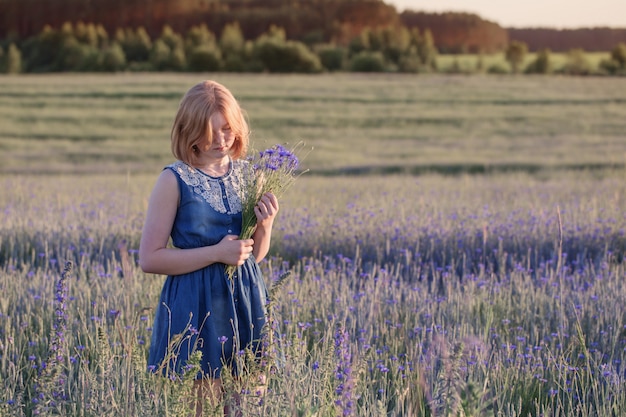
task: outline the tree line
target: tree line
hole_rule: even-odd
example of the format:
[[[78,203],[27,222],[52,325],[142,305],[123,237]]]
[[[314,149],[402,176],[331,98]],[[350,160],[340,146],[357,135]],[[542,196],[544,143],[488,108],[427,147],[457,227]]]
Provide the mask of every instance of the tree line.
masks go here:
[[[534,63],[522,69],[523,57],[537,46],[520,40],[510,41],[508,32],[496,24],[469,13],[428,13],[408,11],[398,14],[395,8],[378,0],[3,0],[0,4],[0,71],[6,73],[80,71],[209,71],[266,72],[380,71],[413,73],[438,71],[437,58],[438,53],[504,53],[509,66],[494,65],[476,70],[487,72],[519,72],[583,74],[620,74],[624,72],[620,43],[611,45],[611,55],[596,68],[588,62],[582,48],[570,48],[565,67],[556,69],[551,61],[551,50],[543,47]]]
[[[626,42],[626,29],[622,29],[602,27],[596,28],[562,29],[536,28],[525,28],[508,29],[509,39],[519,41],[527,44],[530,51],[538,51],[546,49],[557,52],[566,52],[573,49],[581,49],[591,52],[601,52],[609,50],[618,44]]]
[[[273,26],[253,39],[247,39],[239,23],[235,22],[224,26],[219,34],[212,32],[206,24],[196,25],[181,34],[166,24],[155,38],[144,28],[118,28],[111,34],[101,25],[79,22],[75,24],[66,21],[58,30],[47,25],[40,32],[17,43],[9,39],[0,40],[0,73],[88,72],[149,71],[232,72],[317,73],[327,71],[422,73],[439,71],[437,61],[438,53],[432,33],[428,30],[421,31],[415,27],[410,29],[403,25],[374,28],[365,27],[345,45],[324,42],[311,44],[289,38],[284,28]],[[596,67],[588,60],[583,49],[574,49],[568,52],[566,65],[555,69],[550,49],[541,50],[529,65],[522,67],[529,51],[528,44],[514,40],[505,47],[504,56],[510,68],[495,64],[488,68],[477,68],[477,71],[496,73],[558,73],[574,75],[604,74],[609,75],[626,75],[626,44],[620,43],[613,48],[608,56]]]
[[[205,24],[216,34],[233,22],[238,22],[245,39],[255,39],[274,26],[282,28],[287,38],[311,45],[317,43],[330,43],[345,46],[365,28],[376,28],[401,25],[430,31],[440,53],[486,53],[503,52],[511,40],[526,42],[531,52],[548,48],[553,51],[563,52],[578,48],[590,51],[607,51],[620,42],[626,42],[626,29],[597,28],[569,30],[543,29],[507,29],[471,13],[427,13],[408,9],[400,13],[392,6],[381,0],[0,0],[0,39],[7,38],[15,42],[36,35],[47,26],[58,29],[66,22],[85,22],[100,25],[109,33],[113,33],[119,28],[143,28],[151,38],[157,38],[165,25],[180,33],[186,32],[190,27]]]
[[[0,37],[14,34],[18,36],[31,36],[37,34],[46,25],[58,28],[67,21],[73,22],[82,21],[101,25],[110,33],[121,27],[143,27],[151,37],[157,37],[166,24],[177,32],[183,32],[190,28],[204,23],[216,33],[220,33],[225,26],[233,22],[238,22],[246,39],[254,39],[267,31],[273,25],[284,29],[288,38],[303,41],[308,40],[341,42],[360,32],[365,26],[372,27],[395,25],[400,22],[396,9],[380,0],[2,0],[0,4]]]
[[[77,71],[93,72],[104,71],[175,71],[286,72],[312,73],[343,70],[364,72],[383,71],[420,72],[436,70],[436,50],[430,33],[403,27],[371,29],[367,27],[346,46],[323,43],[310,46],[300,41],[289,39],[284,28],[273,26],[253,40],[246,39],[239,23],[235,22],[225,26],[219,34],[215,34],[204,24],[192,27],[184,33],[178,33],[166,24],[155,39],[143,27],[117,29],[111,36],[102,25],[66,22],[60,29],[45,27],[40,33],[17,44],[12,42],[4,48],[0,46],[0,71],[12,73],[26,72],[31,73]]]

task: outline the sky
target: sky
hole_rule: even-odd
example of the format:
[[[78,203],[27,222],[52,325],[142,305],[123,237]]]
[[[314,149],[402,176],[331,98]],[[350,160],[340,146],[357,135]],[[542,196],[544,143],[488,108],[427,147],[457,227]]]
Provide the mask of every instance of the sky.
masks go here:
[[[484,19],[492,21],[504,27],[545,27],[562,29],[572,28],[605,26],[619,28],[626,28],[626,0],[385,0],[385,3],[394,5],[400,12],[407,9],[430,12],[439,12],[450,11],[475,13]]]

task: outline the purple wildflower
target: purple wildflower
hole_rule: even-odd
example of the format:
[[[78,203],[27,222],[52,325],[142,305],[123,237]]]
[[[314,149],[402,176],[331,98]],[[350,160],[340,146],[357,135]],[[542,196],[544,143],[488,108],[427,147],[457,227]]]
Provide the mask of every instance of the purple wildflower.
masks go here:
[[[349,346],[349,339],[347,333],[343,327],[339,327],[335,334],[335,356],[337,361],[337,365],[335,370],[335,374],[338,384],[335,389],[336,399],[335,404],[342,408],[342,416],[350,416],[354,415],[354,403],[353,399],[354,381],[352,375],[352,357]]]
[[[242,206],[242,226],[239,239],[249,239],[255,229],[257,220],[255,210],[260,198],[267,192],[271,192],[278,198],[293,184],[297,177],[295,170],[300,163],[294,152],[287,150],[283,145],[276,145],[259,153],[256,157],[249,160],[251,169],[246,171],[241,192]],[[236,270],[235,266],[230,265],[225,268],[229,278],[233,278]]]
[[[259,161],[258,167],[272,171],[283,170],[292,171],[298,168],[299,161],[296,155],[288,150],[282,145],[279,144],[259,153],[260,163]]]
[[[34,402],[35,405],[34,414],[40,414],[50,412],[49,408],[55,408],[68,399],[65,392],[66,376],[66,371],[63,362],[66,351],[66,340],[65,336],[68,318],[67,311],[67,280],[72,269],[73,263],[68,261],[65,265],[65,267],[55,286],[54,309],[53,329],[50,337],[48,362],[41,362],[41,372],[38,383],[36,385],[37,397],[43,400],[48,392],[51,397],[48,401],[38,401]]]

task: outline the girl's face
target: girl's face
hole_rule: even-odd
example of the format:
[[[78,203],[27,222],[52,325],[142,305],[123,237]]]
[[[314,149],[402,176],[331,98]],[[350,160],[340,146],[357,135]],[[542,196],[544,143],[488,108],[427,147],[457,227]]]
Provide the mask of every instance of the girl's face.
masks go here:
[[[235,136],[225,118],[220,112],[215,112],[210,118],[210,124],[212,131],[212,143],[209,143],[208,136],[205,142],[200,145],[201,152],[212,158],[223,158],[229,155],[231,149],[235,141]]]

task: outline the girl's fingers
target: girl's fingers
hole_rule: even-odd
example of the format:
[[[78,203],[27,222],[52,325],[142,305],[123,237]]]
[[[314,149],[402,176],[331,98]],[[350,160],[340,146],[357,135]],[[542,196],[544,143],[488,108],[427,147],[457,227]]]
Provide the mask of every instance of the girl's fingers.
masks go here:
[[[259,217],[263,218],[267,217],[267,210],[259,204],[256,206],[255,207],[255,215],[256,213],[258,218]]]
[[[277,199],[275,195],[271,193],[266,193],[263,198],[264,198],[267,203],[272,207],[276,209],[278,208],[278,203]]]
[[[275,196],[271,193],[265,193],[254,208],[255,215],[256,215],[258,220],[260,221],[272,218],[276,215],[279,209],[278,206],[278,202]]]
[[[259,202],[259,205],[263,204],[265,208],[268,212],[274,212],[278,210],[278,202],[276,198],[273,194],[269,193],[265,193],[262,197]]]

